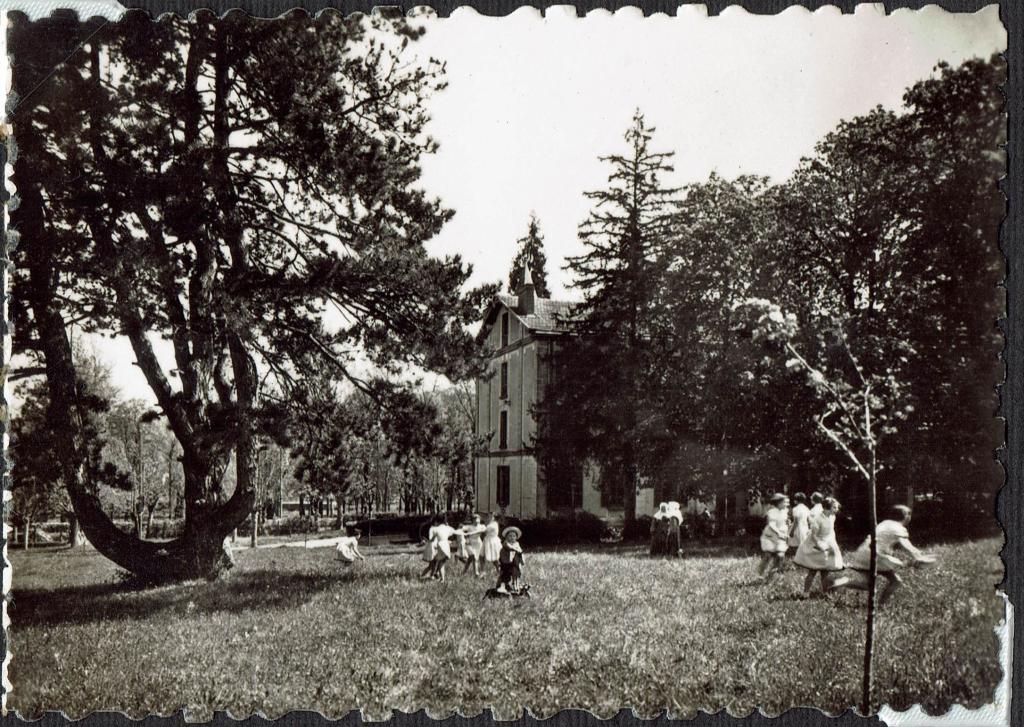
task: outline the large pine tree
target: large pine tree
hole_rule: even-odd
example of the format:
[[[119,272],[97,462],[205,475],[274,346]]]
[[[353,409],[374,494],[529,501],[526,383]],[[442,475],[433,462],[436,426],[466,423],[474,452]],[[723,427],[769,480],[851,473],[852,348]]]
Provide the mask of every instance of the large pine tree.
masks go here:
[[[625,137],[629,152],[601,158],[612,167],[607,188],[587,193],[594,209],[580,227],[578,235],[586,248],[584,254],[569,259],[567,266],[584,298],[573,310],[574,339],[556,357],[558,387],[553,387],[550,404],[541,415],[544,433],[565,439],[578,460],[589,459],[600,467],[602,498],[609,507],[622,506],[627,526],[636,518],[636,494],[654,454],[667,443],[665,427],[651,403],[659,394],[650,384],[656,346],[651,323],[660,304],[657,293],[662,272],[659,254],[672,221],[672,203],[677,190],[666,187],[661,178],[672,172],[671,155],[650,150],[653,131],[638,110]]]
[[[531,214],[529,222],[527,234],[517,241],[517,252],[512,264],[509,277],[509,291],[514,294],[523,283],[526,261],[529,261],[530,273],[538,296],[544,298],[550,298],[550,292],[547,281],[546,266],[546,256],[543,249],[544,243],[543,237],[540,231],[540,224],[535,214]]]
[[[118,23],[96,24],[63,14],[34,24],[20,17],[12,24],[13,88],[21,100],[10,115],[21,153],[13,171],[22,204],[11,216],[23,239],[16,259],[20,350],[35,354],[46,370],[57,459],[84,532],[97,549],[124,568],[146,578],[213,576],[231,561],[223,538],[253,511],[256,442],[273,410],[263,393],[267,376],[287,395],[309,373],[324,367],[386,408],[401,408],[409,398],[387,381],[409,363],[459,378],[472,371],[478,354],[466,329],[491,291],[460,292],[470,271],[458,258],[432,259],[423,248],[452,213],[417,188],[419,159],[437,146],[425,132],[424,100],[443,83],[439,65],[406,63],[403,50],[422,34],[397,14],[296,16],[265,22],[238,15],[151,18],[143,13],[127,13]],[[183,537],[170,543],[146,542],[119,530],[100,509],[97,490],[82,464],[88,447],[66,327],[70,324],[127,338],[164,416],[182,447],[187,518]],[[170,342],[174,361],[168,367],[153,345],[154,334]],[[237,486],[229,493],[221,484],[234,451]],[[377,380],[365,376],[369,361]]]

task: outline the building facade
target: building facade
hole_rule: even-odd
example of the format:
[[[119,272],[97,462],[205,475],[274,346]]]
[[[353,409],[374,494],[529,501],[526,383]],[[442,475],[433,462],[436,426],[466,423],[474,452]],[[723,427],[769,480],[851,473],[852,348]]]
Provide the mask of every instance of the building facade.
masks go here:
[[[622,507],[602,500],[597,466],[591,462],[583,466],[576,482],[548,482],[540,468],[536,444],[538,433],[535,411],[551,379],[550,355],[570,336],[568,324],[572,303],[538,297],[527,268],[524,284],[513,295],[499,294],[486,311],[477,341],[492,352],[488,374],[476,382],[477,434],[487,438],[487,449],[475,458],[476,510],[486,512],[497,512],[519,518],[546,517],[561,511],[582,510],[613,521],[622,518]],[[652,492],[643,489],[638,498],[638,514],[653,509]]]
[[[543,395],[549,376],[548,359],[559,339],[567,335],[565,322],[569,313],[570,303],[539,298],[528,274],[516,295],[498,295],[487,310],[477,340],[492,352],[488,374],[476,382],[477,434],[488,437],[487,451],[477,455],[475,462],[476,506],[477,511],[499,512],[517,517],[545,517],[548,513],[548,499],[535,448],[538,428],[533,409]]]

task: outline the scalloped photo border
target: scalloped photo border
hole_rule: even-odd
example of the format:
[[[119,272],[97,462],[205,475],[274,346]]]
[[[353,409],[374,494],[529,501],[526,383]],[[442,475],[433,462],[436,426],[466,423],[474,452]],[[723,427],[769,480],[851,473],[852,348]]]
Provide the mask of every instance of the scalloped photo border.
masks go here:
[[[938,9],[949,12],[1005,12],[1007,2],[994,3],[983,0],[934,3],[915,2],[899,3],[869,3],[830,3],[817,0],[789,3],[776,0],[677,4],[660,0],[649,3],[582,3],[575,5],[553,2],[521,5],[513,2],[369,3],[365,0],[336,3],[320,0],[295,4],[263,0],[189,2],[185,0],[140,0],[127,6],[110,0],[0,0],[0,78],[5,102],[10,83],[10,71],[6,48],[7,12],[20,11],[37,20],[59,10],[73,10],[82,18],[101,17],[114,21],[131,8],[147,9],[151,14],[186,13],[208,8],[222,14],[237,7],[258,17],[275,17],[300,6],[313,14],[329,8],[347,12],[366,12],[376,7],[408,7],[409,13],[426,11],[440,17],[475,15],[480,17],[513,15],[565,20],[610,15],[629,23],[648,17],[696,19],[737,14],[820,13],[838,14],[861,13],[889,14]],[[884,724],[911,727],[996,727],[1013,724],[1011,690],[1015,641],[1013,604],[1005,591],[1000,591],[1006,607],[1006,619],[997,627],[1003,676],[992,704],[973,710],[955,704],[946,715],[930,716],[919,705],[901,712],[882,705],[876,716]],[[10,465],[6,453],[9,442],[9,368],[13,349],[8,310],[12,266],[9,253],[15,241],[7,236],[8,207],[17,195],[10,178],[9,166],[15,153],[6,123],[0,130],[6,148],[0,152],[0,163],[4,164],[3,259],[2,398],[0,402],[0,434],[5,455],[0,462],[5,514],[10,500]],[[631,720],[661,724],[666,718],[639,718],[629,708],[605,719],[581,710],[566,710],[550,718],[537,721],[526,708],[522,718],[507,724],[563,723],[568,724]],[[723,710],[682,721],[704,724],[775,722],[818,723],[807,708],[794,708],[774,718],[756,714],[739,718]],[[11,654],[6,648],[10,619],[6,605],[13,575],[7,555],[7,541],[11,528],[3,521],[3,593],[2,620],[5,651],[2,673],[4,719],[21,719],[6,712],[6,695],[13,688],[7,676]],[[999,454],[1007,474],[1000,500],[1004,506],[1019,512],[1020,492],[1011,485],[1024,485],[1017,477],[1020,467],[1005,443]],[[327,723],[320,713],[292,713],[270,721],[258,714],[244,720],[218,711],[212,724],[252,721],[288,724]],[[1011,204],[1000,233],[1001,246],[1008,258],[1008,270],[1021,255],[1021,248],[1011,249],[1007,222],[1015,217],[1014,201],[1018,200],[1016,179],[1004,180],[1004,190]],[[1007,280],[1009,318],[999,322],[1007,339],[1015,324],[1020,337],[1020,276]],[[1009,380],[1000,385],[1002,404],[999,416],[1007,418],[1009,404],[1018,418],[1012,422],[1008,442],[1019,441],[1019,382],[1007,398]],[[422,711],[407,714],[396,711],[387,721],[399,724],[453,723],[451,715],[434,718]],[[1007,586],[1019,546],[1011,549],[1012,532],[1003,527],[1007,537],[1002,556],[1006,572],[1003,587]],[[136,722],[121,713],[94,713],[77,721],[106,724]],[[1007,101],[1010,135],[1008,170],[1013,168],[1014,117],[1020,89]],[[818,712],[828,723],[861,724],[866,720],[852,711],[832,717]],[[477,724],[494,724],[489,709],[477,716],[455,718]],[[354,712],[332,724],[356,724],[367,721]],[[159,719],[158,723],[189,721],[181,711]],[[1004,360],[1020,362],[1019,350],[1006,350]],[[1011,60],[1009,85],[1015,85]],[[47,724],[55,714],[40,719]]]

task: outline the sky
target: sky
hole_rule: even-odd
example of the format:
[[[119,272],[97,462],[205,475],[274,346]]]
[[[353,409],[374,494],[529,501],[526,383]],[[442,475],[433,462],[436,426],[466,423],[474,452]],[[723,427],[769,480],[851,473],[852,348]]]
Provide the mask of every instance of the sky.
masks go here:
[[[528,8],[504,18],[485,18],[465,10],[427,23],[427,34],[414,50],[445,60],[449,87],[431,101],[433,135],[442,143],[438,154],[424,160],[424,188],[436,193],[457,213],[430,247],[438,253],[460,253],[475,266],[474,282],[505,280],[515,249],[515,241],[525,234],[530,213],[537,213],[545,238],[549,281],[553,296],[575,297],[562,268],[565,256],[582,252],[575,231],[590,209],[584,191],[602,188],[610,168],[596,157],[624,150],[623,136],[637,107],[656,128],[653,149],[675,152],[676,184],[704,181],[713,171],[727,178],[752,173],[783,181],[839,121],[866,113],[876,105],[899,108],[905,88],[930,75],[940,59],[953,64],[1006,49],[1006,37],[995,6],[974,14],[951,14],[933,6],[921,11],[898,11],[888,16],[877,6],[861,5],[855,14],[843,15],[833,8],[813,12],[794,7],[776,16],[757,16],[735,7],[713,18],[694,8],[684,8],[678,16],[642,17],[638,11],[595,12],[582,19],[553,12],[546,19]]]
[[[433,56],[446,63],[447,88],[430,100],[430,134],[440,142],[439,152],[423,159],[422,187],[455,210],[455,217],[427,247],[432,254],[460,254],[474,269],[472,284],[505,280],[519,238],[525,234],[530,213],[538,215],[546,245],[549,287],[555,297],[576,297],[562,268],[565,257],[583,251],[575,233],[590,209],[583,192],[603,187],[609,168],[597,156],[624,151],[623,135],[638,107],[656,129],[653,149],[676,152],[674,184],[704,181],[712,171],[728,178],[755,173],[782,182],[840,120],[864,114],[877,105],[897,109],[907,86],[931,75],[939,60],[952,64],[1006,50],[1006,36],[995,5],[973,14],[952,14],[932,5],[920,11],[898,10],[888,15],[877,5],[860,5],[855,13],[844,15],[832,7],[813,12],[796,7],[774,16],[752,15],[737,7],[708,18],[700,6],[683,6],[678,15],[643,18],[638,10],[597,11],[578,19],[572,9],[553,8],[546,17],[529,7],[502,18],[483,17],[470,9],[459,9],[448,18],[424,17],[427,34],[409,50],[424,59]],[[105,339],[100,343],[125,396],[153,400],[126,341]]]

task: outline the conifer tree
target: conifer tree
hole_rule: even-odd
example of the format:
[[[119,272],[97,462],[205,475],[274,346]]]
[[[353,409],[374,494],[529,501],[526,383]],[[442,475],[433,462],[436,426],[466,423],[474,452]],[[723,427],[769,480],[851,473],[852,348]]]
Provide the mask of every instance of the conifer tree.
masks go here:
[[[21,203],[11,218],[23,240],[16,253],[17,348],[45,366],[56,459],[85,534],[100,552],[136,576],[155,580],[215,576],[231,563],[223,539],[251,513],[256,496],[257,443],[274,412],[268,383],[287,396],[308,375],[325,367],[398,418],[410,399],[394,374],[411,364],[458,379],[474,373],[479,354],[466,330],[492,291],[461,291],[470,271],[458,257],[432,258],[423,248],[452,214],[418,187],[420,157],[437,148],[426,132],[425,100],[444,83],[439,63],[405,63],[403,52],[423,34],[400,14],[291,16],[268,23],[237,15],[150,16],[131,12],[116,23],[99,24],[63,14],[34,23],[16,17],[11,33],[13,91],[21,99],[9,114],[21,153],[13,169]],[[182,452],[186,518],[183,537],[167,543],[148,542],[123,532],[103,512],[83,461],[89,441],[75,387],[78,377],[66,330],[73,321],[87,331],[126,337]],[[171,343],[174,362],[168,366],[152,343],[155,335]],[[236,474],[233,492],[222,485],[232,460]],[[325,312],[336,314],[337,325],[325,326]],[[357,358],[373,365],[369,376]]]
[[[527,234],[517,241],[517,252],[513,261],[509,277],[509,291],[514,294],[523,283],[524,269],[527,260],[529,261],[530,271],[537,295],[542,298],[550,298],[550,291],[547,284],[546,267],[546,258],[543,247],[544,241],[540,229],[539,221],[535,214],[531,214],[529,222]]]
[[[554,366],[573,375],[555,377],[559,383],[551,392],[552,402],[541,415],[543,431],[554,437],[571,437],[573,441],[561,449],[571,448],[579,459],[587,458],[600,466],[602,499],[609,506],[622,506],[628,527],[636,517],[636,494],[646,470],[644,463],[656,460],[652,455],[668,442],[664,425],[651,403],[658,393],[647,384],[656,346],[651,324],[659,305],[657,292],[662,274],[659,254],[672,220],[672,203],[677,191],[663,185],[662,177],[672,172],[671,153],[652,152],[650,143],[654,132],[638,110],[625,137],[629,152],[601,158],[612,166],[607,188],[586,194],[594,203],[593,210],[578,230],[587,252],[569,259],[567,266],[584,298],[573,310],[574,341],[561,349]],[[572,421],[556,422],[557,417],[570,417]]]

